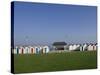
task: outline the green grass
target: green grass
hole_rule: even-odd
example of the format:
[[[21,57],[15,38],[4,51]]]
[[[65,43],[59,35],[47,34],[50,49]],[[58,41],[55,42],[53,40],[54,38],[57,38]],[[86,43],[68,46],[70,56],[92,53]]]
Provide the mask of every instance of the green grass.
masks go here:
[[[59,53],[42,54],[31,54],[17,55],[18,54],[14,55],[14,73],[22,73],[37,72],[41,72],[56,71],[70,70],[83,69],[92,69],[97,68],[97,52],[95,51],[91,51],[87,52],[89,51],[81,52],[77,51],[75,52]]]

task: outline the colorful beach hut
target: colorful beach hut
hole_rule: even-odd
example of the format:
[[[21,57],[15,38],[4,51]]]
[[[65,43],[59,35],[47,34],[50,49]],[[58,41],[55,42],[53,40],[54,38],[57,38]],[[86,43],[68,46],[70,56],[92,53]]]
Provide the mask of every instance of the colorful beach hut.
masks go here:
[[[38,54],[40,53],[40,48],[39,47],[35,47],[35,53]]]
[[[34,47],[30,47],[30,51],[32,55],[33,53],[34,55],[35,51]]]
[[[20,48],[21,52],[21,54],[24,54],[24,47],[21,46]]]

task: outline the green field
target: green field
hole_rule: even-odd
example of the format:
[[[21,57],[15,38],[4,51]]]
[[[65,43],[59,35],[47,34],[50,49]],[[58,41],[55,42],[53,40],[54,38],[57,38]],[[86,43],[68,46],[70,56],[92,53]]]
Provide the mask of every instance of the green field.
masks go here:
[[[19,55],[15,54],[14,57],[14,73],[22,73],[37,72],[41,72],[56,71],[71,70],[88,69],[92,69],[97,68],[97,52],[95,51],[91,51],[87,52],[89,51],[81,52],[78,51],[74,52],[70,52],[62,53],[58,53],[42,54],[27,54]]]

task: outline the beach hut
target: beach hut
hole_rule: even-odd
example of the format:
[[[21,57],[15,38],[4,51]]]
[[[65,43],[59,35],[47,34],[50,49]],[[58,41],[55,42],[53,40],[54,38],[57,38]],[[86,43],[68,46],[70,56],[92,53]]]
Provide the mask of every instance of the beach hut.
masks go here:
[[[69,51],[72,51],[73,49],[73,45],[70,44],[69,47]]]
[[[88,45],[88,48],[87,48],[89,52],[91,49],[91,45]]]
[[[35,51],[34,47],[30,47],[30,53],[33,54],[35,53]]]
[[[92,51],[93,49],[93,45],[91,44],[89,45],[88,46],[88,51]]]
[[[40,53],[44,54],[43,53],[43,46],[38,47],[40,48]]]
[[[19,50],[19,54],[22,54],[22,50],[20,46],[18,52]]]
[[[16,54],[19,54],[19,48],[16,46],[15,50]]]
[[[36,47],[35,46],[31,48],[33,48],[33,54],[36,54]]]
[[[87,49],[87,44],[83,44],[83,51],[86,51]]]
[[[48,46],[44,46],[43,49],[43,53],[48,53],[50,50]]]
[[[95,43],[93,46],[93,50],[97,50],[97,45]]]
[[[27,47],[26,46],[24,50],[26,51],[23,53],[28,54],[29,52],[29,48]]]
[[[28,54],[31,54],[31,46],[28,46]]]
[[[77,49],[80,50],[80,44],[77,44]]]
[[[79,44],[75,44],[73,47],[73,50],[76,51],[80,51],[80,45]]]
[[[40,53],[40,48],[39,47],[35,47],[35,53],[38,54]]]
[[[30,54],[31,53],[30,46],[28,46],[27,49],[28,54]]]
[[[12,52],[14,53],[12,54],[17,54],[17,50],[14,48]]]
[[[83,51],[83,45],[80,45],[80,51]]]
[[[77,45],[75,43],[72,48],[72,50],[76,50],[77,49]]]
[[[21,45],[20,50],[20,54],[24,54],[24,49]]]
[[[24,54],[27,54],[27,49],[28,48],[24,47]]]

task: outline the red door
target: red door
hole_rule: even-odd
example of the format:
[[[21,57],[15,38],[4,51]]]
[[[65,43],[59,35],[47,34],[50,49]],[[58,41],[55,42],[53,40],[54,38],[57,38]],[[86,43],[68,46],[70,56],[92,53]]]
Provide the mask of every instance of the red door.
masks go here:
[[[31,48],[31,52],[33,55],[33,48]]]

